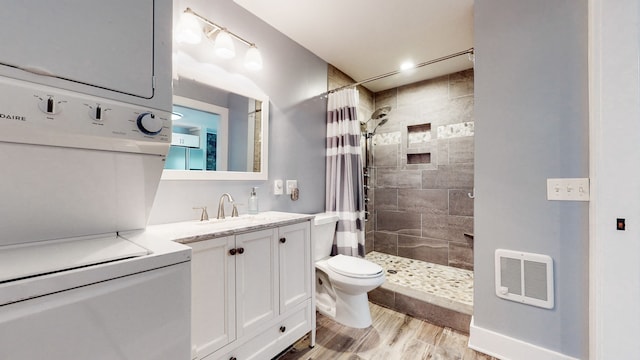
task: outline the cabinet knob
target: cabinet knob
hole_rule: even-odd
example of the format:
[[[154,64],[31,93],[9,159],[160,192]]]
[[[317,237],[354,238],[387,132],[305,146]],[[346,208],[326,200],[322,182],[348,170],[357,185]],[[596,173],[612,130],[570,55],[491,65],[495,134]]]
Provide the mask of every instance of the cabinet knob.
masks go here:
[[[284,333],[286,331],[286,327],[284,326],[282,326],[279,328],[280,332]]]
[[[281,243],[285,243],[286,242],[286,238],[282,237],[284,238],[280,238],[279,240]]]
[[[241,247],[237,249],[238,254],[243,254],[245,250],[245,249]]]
[[[236,357],[232,357],[228,360],[237,360]]]
[[[229,252],[230,255],[235,255],[237,251],[234,247],[233,249],[230,249]]]

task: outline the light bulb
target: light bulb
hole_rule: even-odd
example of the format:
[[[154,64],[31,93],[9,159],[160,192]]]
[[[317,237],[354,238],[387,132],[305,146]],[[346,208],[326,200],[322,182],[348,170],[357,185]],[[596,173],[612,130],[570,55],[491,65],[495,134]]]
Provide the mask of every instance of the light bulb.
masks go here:
[[[233,41],[230,35],[226,30],[222,29],[216,37],[214,45],[214,50],[217,55],[222,58],[229,59],[235,57],[235,50],[234,46]]]
[[[262,69],[263,63],[261,54],[259,50],[253,44],[247,51],[244,64],[247,69],[255,71]]]
[[[182,13],[179,20],[175,30],[175,39],[178,43],[197,44],[201,42],[202,36],[202,29],[201,25],[199,21],[193,14],[189,13]]]
[[[406,61],[402,63],[400,67],[401,71],[406,71],[415,68],[415,64],[411,61]]]

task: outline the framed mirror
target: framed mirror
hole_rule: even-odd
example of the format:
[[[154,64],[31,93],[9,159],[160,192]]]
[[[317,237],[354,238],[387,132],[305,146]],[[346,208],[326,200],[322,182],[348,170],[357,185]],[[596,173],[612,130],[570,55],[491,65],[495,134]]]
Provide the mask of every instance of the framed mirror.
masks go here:
[[[268,124],[269,102],[268,97],[254,93],[244,93],[237,89],[232,91],[191,80],[179,79],[179,86],[174,85],[172,128],[172,142],[162,176],[162,180],[268,180]]]

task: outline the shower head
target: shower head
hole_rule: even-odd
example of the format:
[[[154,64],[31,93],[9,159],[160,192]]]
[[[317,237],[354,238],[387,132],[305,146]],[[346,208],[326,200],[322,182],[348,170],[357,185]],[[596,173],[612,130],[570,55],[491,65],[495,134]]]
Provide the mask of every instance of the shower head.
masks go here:
[[[388,117],[383,117],[382,119],[373,130],[371,133],[371,134],[375,134],[377,128],[385,124],[389,119]]]
[[[391,107],[389,106],[386,106],[379,108],[376,110],[374,112],[371,116],[372,121],[373,119],[378,120],[384,118],[390,113],[391,109]]]
[[[391,106],[386,106],[376,109],[369,119],[360,123],[361,131],[364,134],[368,137],[371,137],[375,132],[379,126],[383,125],[387,122],[389,118],[388,116],[391,110]],[[369,132],[366,131],[367,127],[366,124],[372,120],[381,120],[375,127],[373,131]]]
[[[365,121],[362,121],[361,124],[365,124],[372,120],[380,120],[384,118],[389,114],[391,110],[391,106],[387,106],[380,108],[376,109],[369,119]]]
[[[391,110],[391,106],[386,106],[376,109],[372,115],[370,120],[380,120],[380,121],[371,132],[371,135],[375,134],[377,128],[383,125],[389,120],[389,116],[388,116]]]

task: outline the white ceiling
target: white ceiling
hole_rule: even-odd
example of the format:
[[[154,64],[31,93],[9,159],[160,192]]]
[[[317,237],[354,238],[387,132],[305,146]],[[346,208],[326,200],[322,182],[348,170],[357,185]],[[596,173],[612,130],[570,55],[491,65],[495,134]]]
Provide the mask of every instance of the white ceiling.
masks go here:
[[[299,0],[233,0],[237,3],[318,56],[358,81],[398,70],[403,61],[410,60],[417,64],[469,49],[473,46],[473,0],[325,0],[321,1]],[[455,58],[372,82],[363,85],[375,92],[471,68],[474,64],[464,55]]]

